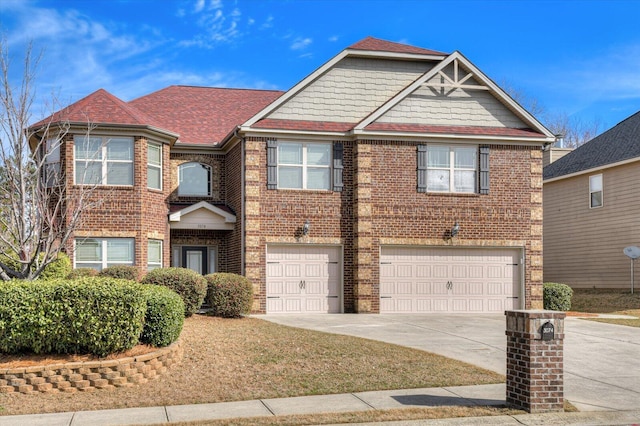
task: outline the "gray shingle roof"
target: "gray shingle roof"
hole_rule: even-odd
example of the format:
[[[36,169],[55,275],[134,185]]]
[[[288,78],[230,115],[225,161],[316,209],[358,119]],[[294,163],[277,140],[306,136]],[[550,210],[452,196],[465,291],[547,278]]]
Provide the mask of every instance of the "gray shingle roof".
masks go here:
[[[544,180],[550,179],[630,159],[636,157],[640,158],[640,110],[612,128],[579,147],[575,150],[544,168],[543,175]]]

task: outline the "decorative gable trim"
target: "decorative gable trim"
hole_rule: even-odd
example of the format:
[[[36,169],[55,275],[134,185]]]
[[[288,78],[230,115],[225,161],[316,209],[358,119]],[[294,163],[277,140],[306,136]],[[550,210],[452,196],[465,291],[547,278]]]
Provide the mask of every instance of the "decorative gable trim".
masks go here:
[[[434,77],[441,76],[445,82],[436,86],[454,89],[459,88],[470,90],[487,90],[524,122],[534,130],[545,136],[547,141],[555,141],[555,137],[552,133],[501,89],[459,52],[457,51],[447,57],[437,65],[428,71],[384,104],[354,127],[354,133],[367,133],[366,127],[373,123],[411,94],[424,85],[434,85],[428,82]],[[452,63],[454,68],[454,78],[452,79],[443,72]],[[464,77],[460,73],[460,64],[470,71]],[[474,84],[466,83],[473,78],[482,84]]]

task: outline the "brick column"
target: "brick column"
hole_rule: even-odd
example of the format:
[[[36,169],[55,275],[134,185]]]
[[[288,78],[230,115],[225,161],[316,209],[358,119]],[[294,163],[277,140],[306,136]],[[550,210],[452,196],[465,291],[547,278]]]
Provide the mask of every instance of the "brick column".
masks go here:
[[[559,412],[564,410],[563,369],[564,312],[538,310],[534,311],[516,310],[518,311],[505,311],[507,343],[506,400],[507,405],[513,408],[525,410],[531,413],[552,412]]]
[[[354,246],[355,257],[354,261],[355,277],[354,295],[355,299],[355,309],[357,313],[368,313],[373,312],[372,300],[373,296],[372,259],[373,242],[372,235],[371,175],[372,160],[371,155],[371,144],[357,143],[355,147],[354,167],[356,171],[355,177],[354,212],[355,216],[354,227]]]

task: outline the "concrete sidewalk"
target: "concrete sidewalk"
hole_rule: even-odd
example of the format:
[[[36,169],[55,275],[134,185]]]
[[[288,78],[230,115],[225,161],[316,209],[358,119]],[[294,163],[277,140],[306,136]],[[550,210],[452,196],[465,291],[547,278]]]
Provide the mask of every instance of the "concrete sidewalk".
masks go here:
[[[164,424],[174,422],[202,421],[289,415],[364,411],[419,407],[458,406],[504,406],[505,384],[489,385],[366,392],[346,394],[313,396],[220,403],[91,411],[0,417],[0,426],[91,426]],[[634,411],[529,414],[506,416],[442,419],[375,423],[389,425],[537,425],[626,425],[640,422],[640,410]]]

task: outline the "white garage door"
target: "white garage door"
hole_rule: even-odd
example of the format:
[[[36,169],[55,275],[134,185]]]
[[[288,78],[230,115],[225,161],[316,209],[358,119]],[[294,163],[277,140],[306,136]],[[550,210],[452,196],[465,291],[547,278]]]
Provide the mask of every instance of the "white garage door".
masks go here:
[[[341,313],[341,300],[340,296],[341,286],[341,252],[340,247],[307,245],[303,246],[268,246],[267,251],[266,285],[267,293],[267,313]]]
[[[381,251],[380,280],[380,312],[395,313],[443,312],[456,313],[500,313],[506,310],[521,308],[519,256],[520,251],[516,249],[461,248],[383,247]]]

